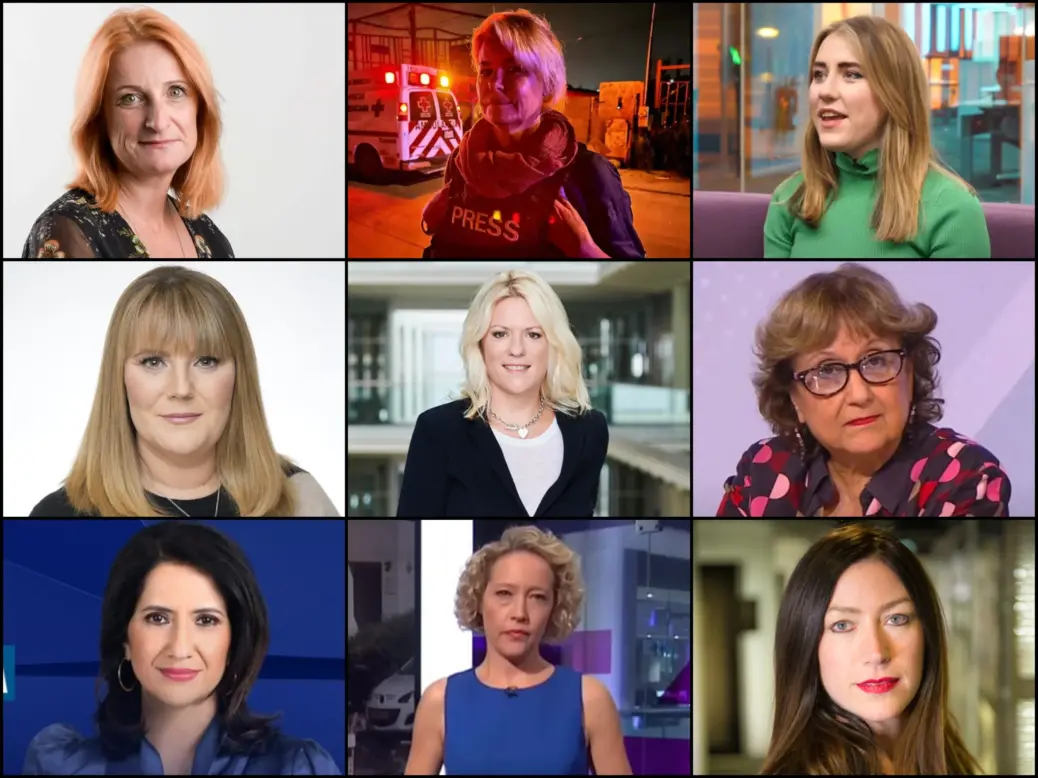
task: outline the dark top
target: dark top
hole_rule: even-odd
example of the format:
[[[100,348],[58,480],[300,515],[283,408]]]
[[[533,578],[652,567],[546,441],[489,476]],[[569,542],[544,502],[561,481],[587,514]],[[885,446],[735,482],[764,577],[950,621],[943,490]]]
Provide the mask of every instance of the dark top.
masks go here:
[[[488,424],[478,416],[472,420],[463,418],[470,401],[462,399],[424,411],[416,421],[406,461],[396,517],[525,517],[529,515],[520,497],[501,448]],[[607,451],[609,436],[605,417],[600,411],[592,410],[577,418],[556,411],[555,419],[562,434],[564,450],[561,473],[542,498],[534,514],[538,517],[592,517],[597,500],[600,475]]]
[[[223,744],[223,732],[215,716],[195,748],[191,775],[342,775],[332,756],[314,740],[294,738],[274,732],[266,741],[263,753],[232,754]],[[141,739],[137,751],[121,759],[109,758],[102,749],[99,737],[87,738],[65,724],[53,724],[46,727],[33,738],[26,753],[23,775],[165,775],[161,757],[146,737]]]
[[[448,775],[588,775],[589,761],[583,724],[582,675],[569,667],[557,665],[551,676],[541,684],[511,692],[483,684],[472,669],[447,677],[444,706],[444,766]]]
[[[210,495],[195,499],[176,499],[175,504],[191,517],[239,516],[236,503],[222,487]],[[82,517],[97,516],[94,514],[77,512],[68,501],[65,487],[63,486],[42,499],[29,513],[29,517],[51,518]],[[161,510],[170,512],[178,517],[186,517],[166,498],[146,490],[149,501]],[[307,471],[290,465],[285,468],[286,475],[290,477]],[[219,495],[219,505],[217,506],[217,495]]]
[[[631,201],[614,166],[604,157],[579,144],[578,153],[570,165],[514,197],[495,199],[482,197],[466,184],[456,166],[457,149],[449,156],[444,176],[449,202],[447,213],[432,239],[426,258],[562,258],[566,256],[548,238],[548,220],[554,213],[553,204],[561,185],[565,187],[566,196],[581,215],[593,240],[603,252],[614,258],[644,258],[645,252],[634,226]]]
[[[35,221],[24,244],[22,258],[38,259],[43,258],[95,258],[99,259],[150,258],[144,245],[118,210],[110,214],[97,209],[94,197],[81,189],[73,189],[66,192],[49,206]],[[197,220],[182,219],[192,239],[193,246],[185,245],[184,249],[189,255],[205,259],[234,259],[231,244],[206,214],[202,214]],[[176,202],[171,195],[166,195],[175,206]]]
[[[893,456],[872,478],[861,494],[860,501],[864,516],[889,517],[1008,517],[1011,485],[997,458],[983,446],[949,428],[937,428],[929,423],[915,424]],[[741,457],[736,473],[725,481],[723,497],[716,516],[729,517],[820,517],[824,506],[833,507],[839,496],[827,468],[828,454],[824,450],[806,462],[801,458],[796,440],[783,435],[755,442]]]

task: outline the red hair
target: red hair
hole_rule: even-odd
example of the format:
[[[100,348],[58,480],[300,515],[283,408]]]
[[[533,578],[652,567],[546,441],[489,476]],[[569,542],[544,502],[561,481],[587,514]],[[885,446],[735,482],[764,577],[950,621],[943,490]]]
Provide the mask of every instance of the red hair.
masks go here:
[[[85,55],[76,86],[74,115],[71,127],[71,144],[78,168],[74,180],[66,185],[69,189],[80,188],[93,195],[100,210],[113,213],[118,200],[119,182],[115,154],[108,138],[103,107],[104,89],[114,55],[138,42],[155,41],[167,47],[180,63],[199,101],[197,121],[198,142],[192,157],[176,171],[171,183],[182,216],[191,220],[216,207],[224,197],[224,172],[218,147],[223,125],[212,74],[200,48],[180,26],[166,16],[151,8],[135,9],[120,9],[112,13],[96,32]]]

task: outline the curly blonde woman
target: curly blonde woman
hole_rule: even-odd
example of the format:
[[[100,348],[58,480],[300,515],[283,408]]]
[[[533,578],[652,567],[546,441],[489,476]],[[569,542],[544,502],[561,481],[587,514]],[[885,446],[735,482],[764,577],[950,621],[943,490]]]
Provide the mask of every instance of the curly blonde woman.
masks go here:
[[[618,711],[610,693],[600,681],[566,666],[554,666],[540,655],[541,642],[561,644],[571,636],[579,623],[584,594],[579,556],[554,535],[531,525],[506,529],[500,541],[485,545],[469,559],[458,582],[455,610],[460,627],[486,637],[486,659],[477,667],[436,681],[424,693],[417,709],[406,775],[436,775],[444,765],[449,774],[587,775],[590,761],[598,775],[633,775],[624,746]]]
[[[408,453],[397,513],[397,517],[455,517],[592,516],[598,497],[599,478],[608,446],[608,429],[603,413],[591,409],[588,392],[582,376],[582,354],[561,301],[544,279],[529,271],[505,271],[486,283],[477,293],[465,319],[460,349],[467,376],[460,399],[426,411],[417,418]]]

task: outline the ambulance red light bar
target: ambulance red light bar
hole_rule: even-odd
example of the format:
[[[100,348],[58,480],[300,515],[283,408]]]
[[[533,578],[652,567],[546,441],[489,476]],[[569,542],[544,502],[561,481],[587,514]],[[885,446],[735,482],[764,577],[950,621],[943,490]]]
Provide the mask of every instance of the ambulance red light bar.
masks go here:
[[[440,88],[449,88],[450,84],[450,80],[448,76],[442,74],[439,78]]]
[[[385,83],[390,84],[394,84],[396,81],[396,76],[395,72],[386,72],[384,75]]]
[[[419,78],[421,85],[426,86],[430,85],[430,76],[426,73],[421,73]]]

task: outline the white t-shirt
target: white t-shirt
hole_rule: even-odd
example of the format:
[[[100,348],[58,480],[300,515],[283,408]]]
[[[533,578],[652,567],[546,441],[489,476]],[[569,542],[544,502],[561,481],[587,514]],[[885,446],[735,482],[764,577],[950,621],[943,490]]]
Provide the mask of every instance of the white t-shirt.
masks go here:
[[[513,438],[492,428],[520,497],[529,516],[533,516],[544,495],[560,476],[563,461],[564,441],[555,417],[545,432],[535,438],[525,439]]]

